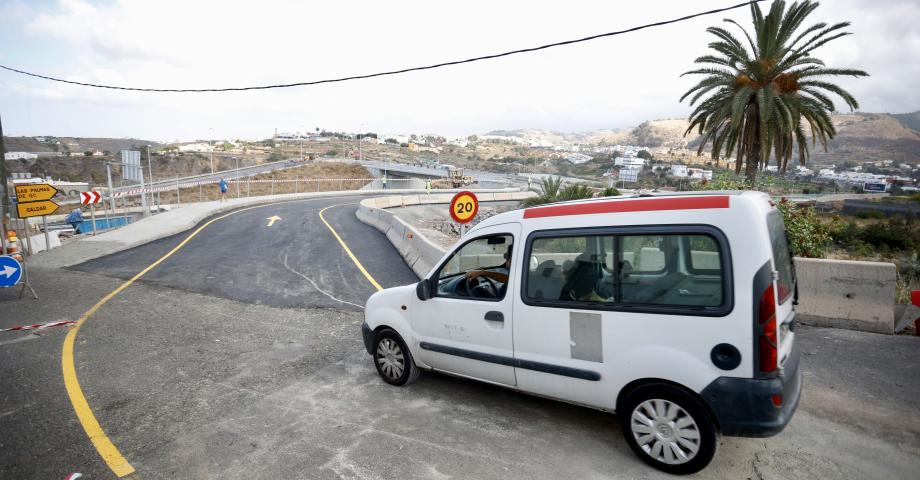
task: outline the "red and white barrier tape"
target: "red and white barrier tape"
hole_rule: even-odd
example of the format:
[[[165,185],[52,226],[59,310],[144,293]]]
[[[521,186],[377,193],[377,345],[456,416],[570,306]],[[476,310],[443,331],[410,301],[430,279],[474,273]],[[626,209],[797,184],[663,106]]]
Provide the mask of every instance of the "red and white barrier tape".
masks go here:
[[[17,331],[34,330],[38,330],[58,326],[69,326],[74,325],[78,322],[74,321],[61,321],[57,322],[54,322],[42,324],[19,326],[17,326],[5,329],[0,329],[0,332]]]

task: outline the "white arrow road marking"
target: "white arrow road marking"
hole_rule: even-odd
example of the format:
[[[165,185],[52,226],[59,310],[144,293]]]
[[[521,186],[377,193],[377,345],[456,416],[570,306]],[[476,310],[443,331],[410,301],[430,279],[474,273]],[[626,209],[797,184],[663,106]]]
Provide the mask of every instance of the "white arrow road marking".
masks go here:
[[[269,220],[267,227],[271,227],[276,221],[281,220],[281,217],[275,215],[271,217],[267,217],[266,219]]]
[[[0,271],[0,275],[5,275],[7,279],[8,278],[9,278],[18,271],[18,269],[7,265],[6,267],[5,265],[2,271]]]

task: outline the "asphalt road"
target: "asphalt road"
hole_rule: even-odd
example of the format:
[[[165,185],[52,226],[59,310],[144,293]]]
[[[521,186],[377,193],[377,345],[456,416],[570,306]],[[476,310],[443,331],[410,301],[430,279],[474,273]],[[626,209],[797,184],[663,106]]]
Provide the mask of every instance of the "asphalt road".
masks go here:
[[[325,207],[324,219],[348,242],[348,246],[363,265],[384,288],[412,283],[418,280],[383,234],[357,220],[355,213],[359,197],[315,199],[276,204],[245,210],[211,224],[175,254],[143,277],[142,282],[256,304],[287,308],[320,307],[362,311],[364,302],[376,290],[357,268],[318,216]],[[186,237],[186,232],[129,250],[78,265],[73,269],[127,279],[155,261]],[[281,217],[269,228],[269,217]]]
[[[409,388],[393,388],[380,381],[360,341],[361,304],[374,290],[318,218],[320,208],[357,201],[353,198],[322,199],[254,208],[214,222],[175,254],[98,310],[80,329],[75,348],[77,376],[91,408],[108,437],[137,471],[130,479],[423,478],[671,478],[646,467],[628,448],[612,415],[441,375],[427,374]],[[920,423],[916,415],[920,387],[918,339],[803,327],[799,329],[806,388],[797,414],[783,434],[767,439],[724,438],[713,464],[693,478],[731,479],[842,478],[911,478],[920,468]],[[0,333],[0,478],[63,478],[68,472],[81,472],[85,478],[115,478],[86,436],[72,409],[61,379],[61,349],[65,327],[30,333]],[[186,237],[187,233],[66,270],[32,269],[39,300],[16,300],[14,291],[0,291],[0,329],[19,324],[76,319],[100,299]],[[382,235],[354,219],[354,205],[330,207],[324,215],[375,279],[386,287],[414,281],[414,277]],[[282,218],[269,228],[266,218],[276,214]]]

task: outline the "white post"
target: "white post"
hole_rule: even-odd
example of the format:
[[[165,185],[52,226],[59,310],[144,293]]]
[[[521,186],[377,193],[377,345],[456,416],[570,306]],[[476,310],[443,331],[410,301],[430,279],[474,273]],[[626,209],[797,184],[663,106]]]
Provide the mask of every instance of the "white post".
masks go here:
[[[92,229],[92,235],[94,236],[97,234],[96,217],[95,213],[94,204],[91,203],[90,206],[91,213]]]
[[[112,179],[111,172],[111,165],[108,163],[106,163],[108,189],[108,191],[112,215],[113,219],[116,215],[116,201],[114,196],[114,192]]]
[[[142,217],[144,218],[149,217],[150,213],[147,198],[147,194],[145,186],[144,176],[142,166],[139,165],[140,180],[141,188],[141,201],[143,212]]]
[[[42,224],[44,233],[45,243],[45,249],[46,251],[50,250],[50,235],[48,232],[47,216],[43,214],[42,219]]]

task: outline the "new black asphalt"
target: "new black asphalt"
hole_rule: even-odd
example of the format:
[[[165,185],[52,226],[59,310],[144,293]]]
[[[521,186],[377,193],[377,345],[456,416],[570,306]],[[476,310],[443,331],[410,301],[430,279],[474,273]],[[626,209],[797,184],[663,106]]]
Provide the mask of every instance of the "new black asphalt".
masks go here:
[[[240,211],[212,223],[169,258],[141,278],[142,282],[256,304],[287,308],[323,307],[361,310],[366,300],[376,289],[356,266],[320,218],[319,211],[326,209],[323,216],[342,238],[367,271],[385,288],[417,282],[417,278],[383,234],[357,220],[355,213],[359,199],[352,197],[314,199],[268,205]],[[172,249],[188,236],[189,231],[132,249],[81,264],[72,269],[129,279]],[[281,218],[268,226],[273,215]]]

